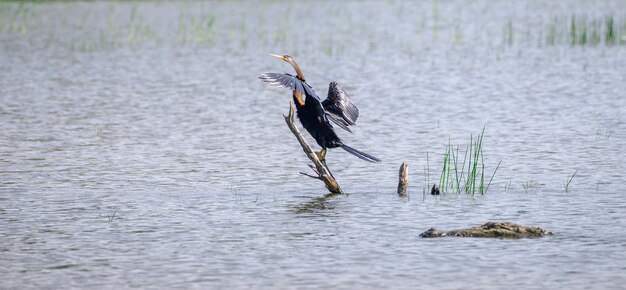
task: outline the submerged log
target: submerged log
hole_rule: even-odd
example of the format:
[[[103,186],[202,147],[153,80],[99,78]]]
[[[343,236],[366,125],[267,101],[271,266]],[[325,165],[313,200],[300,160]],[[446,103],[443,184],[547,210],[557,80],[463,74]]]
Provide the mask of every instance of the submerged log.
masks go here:
[[[400,167],[399,172],[399,178],[398,187],[397,191],[400,196],[404,197],[408,196],[408,185],[409,181],[408,168],[408,164],[405,160]]]
[[[288,116],[283,115],[288,126],[297,139],[306,155],[314,164],[308,166],[315,172],[317,176],[314,176],[306,173],[300,172],[303,175],[316,179],[322,180],[328,190],[332,193],[343,193],[339,185],[332,175],[330,171],[325,164],[325,162],[322,162],[315,153],[312,148],[301,134],[294,121],[294,105],[291,101]]]
[[[427,238],[452,236],[457,237],[473,237],[496,238],[509,238],[513,239],[524,238],[533,238],[553,235],[553,233],[536,226],[524,226],[509,222],[487,222],[481,226],[473,227],[465,229],[455,230],[445,232],[432,228],[421,234],[420,237]]]

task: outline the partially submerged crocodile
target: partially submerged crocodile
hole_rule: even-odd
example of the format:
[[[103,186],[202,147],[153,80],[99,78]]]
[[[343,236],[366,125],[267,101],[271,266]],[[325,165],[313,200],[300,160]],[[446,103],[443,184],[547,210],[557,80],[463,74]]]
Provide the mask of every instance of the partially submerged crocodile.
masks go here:
[[[519,238],[532,238],[553,235],[552,233],[536,226],[524,226],[509,222],[488,222],[480,226],[478,226],[465,229],[455,230],[445,232],[432,228],[421,234],[420,237],[427,238],[452,236],[461,237],[476,237],[499,238],[510,238],[514,239]]]

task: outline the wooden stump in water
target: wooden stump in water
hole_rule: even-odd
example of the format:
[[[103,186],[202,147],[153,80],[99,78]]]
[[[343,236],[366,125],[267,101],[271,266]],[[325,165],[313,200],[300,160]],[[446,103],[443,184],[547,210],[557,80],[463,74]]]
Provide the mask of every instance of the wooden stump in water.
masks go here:
[[[320,160],[311,147],[302,135],[296,125],[294,121],[294,105],[291,101],[289,112],[287,116],[283,115],[288,126],[291,131],[296,137],[307,157],[312,161],[314,165],[309,165],[310,168],[315,172],[317,176],[310,175],[302,172],[299,173],[310,177],[316,179],[322,180],[328,190],[332,193],[343,193],[339,185],[330,172],[326,165]]]
[[[408,196],[408,185],[409,181],[408,170],[408,164],[405,160],[400,167],[399,172],[399,180],[398,187],[397,191],[400,196],[404,197]]]

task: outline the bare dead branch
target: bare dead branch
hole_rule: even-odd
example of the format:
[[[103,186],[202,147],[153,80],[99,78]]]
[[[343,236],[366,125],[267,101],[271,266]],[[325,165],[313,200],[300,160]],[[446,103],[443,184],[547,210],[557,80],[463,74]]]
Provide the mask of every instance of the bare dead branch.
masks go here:
[[[311,175],[303,172],[300,172],[300,174],[311,178],[320,180],[322,179],[318,176]]]
[[[294,105],[291,101],[290,106],[289,114],[287,116],[283,115],[288,126],[291,131],[297,139],[306,155],[313,163],[314,167],[310,165],[311,169],[312,167],[318,176],[324,183],[327,189],[332,193],[342,193],[340,186],[332,176],[330,172],[327,168],[319,159],[311,147],[302,135],[299,130],[295,124],[294,119]]]

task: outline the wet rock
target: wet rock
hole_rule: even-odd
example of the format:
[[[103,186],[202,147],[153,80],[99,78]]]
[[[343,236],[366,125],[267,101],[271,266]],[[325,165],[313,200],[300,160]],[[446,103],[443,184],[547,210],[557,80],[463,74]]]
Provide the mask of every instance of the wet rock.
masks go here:
[[[434,228],[431,228],[424,232],[425,233],[420,234],[420,237],[429,238],[437,237],[441,237],[446,235],[446,232],[443,232],[438,230]]]
[[[433,184],[433,185],[431,189],[431,195],[440,195],[440,191],[436,184]]]
[[[510,238],[514,239],[521,238],[534,238],[552,235],[552,233],[536,226],[524,226],[509,222],[488,222],[480,226],[457,230],[447,231],[448,232],[442,231],[432,228],[421,234],[420,237],[427,238],[450,236],[465,237],[505,238]]]

